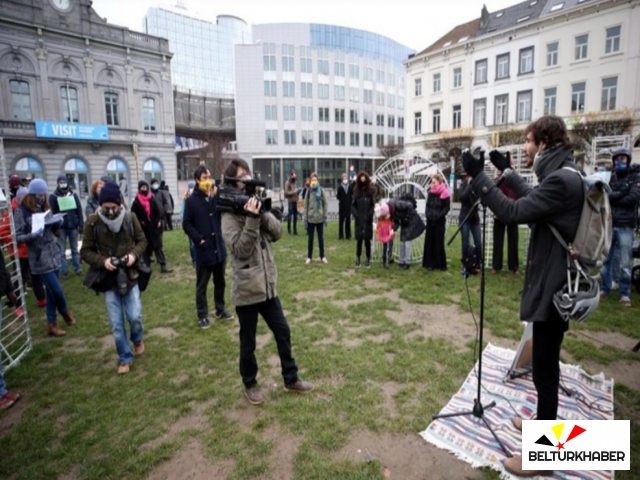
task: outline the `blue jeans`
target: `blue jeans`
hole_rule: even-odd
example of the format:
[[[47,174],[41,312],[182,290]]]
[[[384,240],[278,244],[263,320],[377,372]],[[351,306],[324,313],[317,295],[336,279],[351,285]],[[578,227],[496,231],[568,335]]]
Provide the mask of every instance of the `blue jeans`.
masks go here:
[[[308,223],[307,232],[308,230],[308,253],[307,258],[311,259],[313,256],[314,236],[314,232],[317,231],[318,237],[320,259],[325,258],[324,243],[324,235],[323,237],[324,223],[318,223],[316,224],[312,223]]]
[[[189,236],[189,243],[190,253],[192,264],[193,265],[195,266],[196,262],[196,250],[195,245]]]
[[[116,290],[110,290],[105,293],[105,302],[114,340],[121,364],[130,364],[134,361],[129,342],[126,336],[125,315],[130,327],[130,339],[136,346],[142,342],[143,330],[141,315],[141,304],[139,287],[136,285],[123,296],[119,295]]]
[[[41,278],[46,290],[46,298],[47,302],[46,307],[46,315],[48,324],[52,324],[56,323],[56,311],[62,315],[67,313],[68,309],[65,296],[60,283],[58,270],[43,274],[39,277]]]
[[[473,237],[476,254],[479,263],[481,266],[483,262],[482,251],[481,228],[479,224],[473,224],[467,221],[462,227],[461,233],[462,237],[462,257],[463,265],[465,265],[470,242],[469,241],[469,234],[471,233]]]
[[[61,274],[68,274],[68,269],[65,252],[68,237],[71,251],[74,272],[81,272],[80,257],[78,250],[78,229],[66,229],[60,228],[58,240],[61,250]]]
[[[633,228],[625,227],[613,227],[613,236],[611,248],[601,271],[602,285],[602,291],[610,294],[612,286],[612,277],[614,260],[619,258],[620,272],[620,297],[629,297],[631,292],[631,281],[632,253],[634,234]]]
[[[411,263],[412,245],[411,241],[400,241],[400,249],[399,264],[409,265]]]
[[[2,359],[0,354],[0,398],[2,398],[7,392],[7,390],[3,375]],[[1,342],[2,326],[3,315],[2,312],[2,303],[0,300],[0,340]]]

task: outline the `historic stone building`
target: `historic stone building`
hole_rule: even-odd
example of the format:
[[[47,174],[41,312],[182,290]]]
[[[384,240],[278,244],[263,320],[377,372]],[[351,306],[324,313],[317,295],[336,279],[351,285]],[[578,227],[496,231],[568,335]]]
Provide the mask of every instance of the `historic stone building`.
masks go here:
[[[178,191],[175,152],[175,131],[170,66],[171,55],[167,40],[147,35],[109,24],[94,11],[90,0],[0,0],[0,137],[4,142],[4,155],[8,174],[16,172],[24,178],[35,177],[44,178],[52,190],[59,174],[64,173],[85,202],[91,183],[106,174],[118,181],[126,198],[131,201],[136,191],[138,179],[165,179],[175,199]]]

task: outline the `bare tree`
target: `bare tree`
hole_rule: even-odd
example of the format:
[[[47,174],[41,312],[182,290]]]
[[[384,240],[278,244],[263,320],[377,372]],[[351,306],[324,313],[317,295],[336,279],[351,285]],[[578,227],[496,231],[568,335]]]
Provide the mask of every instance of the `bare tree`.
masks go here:
[[[387,160],[400,154],[404,150],[404,146],[400,144],[388,144],[379,146],[379,152],[382,157]]]
[[[443,156],[447,159],[454,157],[455,161],[455,174],[462,174],[464,171],[462,165],[462,153],[465,148],[471,148],[474,136],[472,131],[467,129],[461,129],[453,131],[443,132],[437,142],[437,148],[441,151]]]
[[[217,132],[206,132],[202,137],[202,139],[207,145],[200,150],[199,157],[200,161],[205,163],[209,168],[213,177],[218,178],[224,171],[226,161],[223,158],[223,151],[227,146],[229,142],[229,137]]]

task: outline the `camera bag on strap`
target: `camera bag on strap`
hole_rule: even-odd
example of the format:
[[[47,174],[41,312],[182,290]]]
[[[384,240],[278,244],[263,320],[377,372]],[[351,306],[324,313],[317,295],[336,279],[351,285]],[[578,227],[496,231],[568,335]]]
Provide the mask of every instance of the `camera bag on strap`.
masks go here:
[[[574,240],[567,244],[554,226],[548,225],[558,240],[568,253],[571,259],[578,262],[588,269],[595,267],[605,258],[609,251],[612,239],[612,217],[608,194],[604,183],[600,180],[596,180],[590,185],[585,181],[580,172],[570,167],[563,167],[563,169],[575,172],[581,179],[585,192],[581,215]]]
[[[112,288],[116,280],[116,272],[111,272],[104,268],[96,268],[91,266],[84,279],[83,284],[85,287],[94,290],[96,294],[106,292]],[[117,248],[123,233],[125,229],[121,228],[117,234],[110,253],[110,257],[114,257],[117,251]],[[98,232],[93,232],[96,239],[96,246],[99,252],[100,247],[98,241]],[[94,230],[98,225],[94,224]]]

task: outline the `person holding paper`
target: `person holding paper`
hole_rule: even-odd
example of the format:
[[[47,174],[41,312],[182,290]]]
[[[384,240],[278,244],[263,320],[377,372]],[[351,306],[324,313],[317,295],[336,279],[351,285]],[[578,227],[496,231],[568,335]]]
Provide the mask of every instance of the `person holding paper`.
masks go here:
[[[45,216],[49,209],[49,205],[47,201],[47,185],[43,179],[33,179],[29,185],[28,194],[24,196],[20,205],[15,212],[14,219],[17,243],[26,243],[28,252],[29,262],[32,274],[40,276],[45,286],[46,292],[46,313],[49,335],[59,337],[66,335],[66,332],[57,326],[57,313],[60,313],[67,325],[75,325],[76,321],[71,315],[68,309],[65,295],[59,280],[59,275],[61,259],[60,248],[56,236],[60,223],[45,223]]]
[[[82,275],[82,270],[80,264],[80,257],[78,249],[78,235],[83,233],[84,225],[84,221],[81,202],[78,196],[69,186],[67,178],[65,174],[59,174],[57,181],[57,189],[49,196],[49,202],[52,214],[64,213],[64,220],[60,228],[58,240],[61,251],[61,266],[60,271],[63,278],[68,278],[68,267],[65,254],[67,241],[68,238],[71,251],[73,268],[76,275]]]

